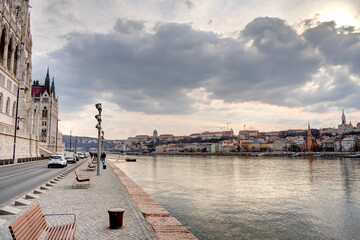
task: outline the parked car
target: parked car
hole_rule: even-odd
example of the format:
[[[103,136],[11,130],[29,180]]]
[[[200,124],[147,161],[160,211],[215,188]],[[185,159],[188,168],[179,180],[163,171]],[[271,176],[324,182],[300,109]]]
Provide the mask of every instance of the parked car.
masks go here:
[[[56,154],[58,155],[53,155],[49,158],[48,167],[48,168],[55,167],[53,166],[63,167],[67,166],[67,162],[65,158],[64,154]]]
[[[79,158],[78,153],[74,153],[75,155],[76,161],[79,161]]]
[[[65,160],[68,162],[76,163],[76,157],[74,152],[65,152],[64,157],[65,155]]]
[[[81,152],[76,153],[78,154],[79,159],[84,159],[85,157],[83,153]]]

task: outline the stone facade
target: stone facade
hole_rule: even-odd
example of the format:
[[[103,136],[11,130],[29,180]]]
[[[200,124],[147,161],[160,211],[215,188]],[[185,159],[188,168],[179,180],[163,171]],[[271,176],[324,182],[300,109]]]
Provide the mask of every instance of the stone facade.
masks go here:
[[[54,152],[58,152],[63,151],[62,135],[58,128],[58,99],[55,93],[55,83],[53,78],[50,85],[50,79],[49,68],[47,72],[44,85],[40,85],[38,81],[34,81],[32,87],[32,98],[34,103],[33,107],[34,111],[39,113],[37,116],[36,122],[38,123],[38,132],[40,143],[40,148],[42,155],[50,154]]]
[[[33,102],[31,96],[32,42],[30,27],[29,0],[0,0],[0,14],[1,18],[0,23],[0,146],[0,159],[9,159],[13,158],[14,145],[16,147],[15,158],[26,157],[39,157],[39,151],[37,125],[34,123],[38,113],[34,112],[33,107]],[[16,138],[16,145],[14,143]]]

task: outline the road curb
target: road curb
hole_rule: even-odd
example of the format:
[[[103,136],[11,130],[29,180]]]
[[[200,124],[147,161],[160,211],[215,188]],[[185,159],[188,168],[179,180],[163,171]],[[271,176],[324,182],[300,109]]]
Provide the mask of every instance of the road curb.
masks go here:
[[[21,210],[10,206],[6,206],[1,209],[0,210],[0,215],[14,215],[18,214]]]
[[[15,200],[15,206],[21,206],[30,205],[32,202],[28,200],[22,198],[18,198],[20,199]]]

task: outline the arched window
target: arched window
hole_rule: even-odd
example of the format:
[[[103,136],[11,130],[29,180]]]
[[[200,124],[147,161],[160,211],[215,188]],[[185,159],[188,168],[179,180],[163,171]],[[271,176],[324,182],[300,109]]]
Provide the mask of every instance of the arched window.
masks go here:
[[[4,94],[0,93],[0,112],[3,112],[3,95]]]
[[[16,101],[13,102],[12,116],[15,117],[16,113]]]
[[[6,29],[5,26],[2,30],[0,42],[0,64],[3,64],[4,56],[5,47],[6,33]]]
[[[17,74],[17,68],[19,56],[19,48],[20,47],[16,46],[14,56],[14,63],[13,72],[16,77]]]
[[[47,108],[45,106],[42,112],[42,118],[47,118],[48,112]]]
[[[6,114],[10,114],[10,98],[7,98],[6,105]]]
[[[30,70],[30,65],[31,64],[27,63],[26,78],[27,83],[28,81],[29,86],[31,86],[31,80],[29,76]]]
[[[42,129],[41,135],[42,137],[46,137],[46,129]]]
[[[8,46],[7,66],[8,69],[12,68],[11,67],[11,59],[13,51],[12,44],[13,46],[13,40],[14,39],[10,38]]]

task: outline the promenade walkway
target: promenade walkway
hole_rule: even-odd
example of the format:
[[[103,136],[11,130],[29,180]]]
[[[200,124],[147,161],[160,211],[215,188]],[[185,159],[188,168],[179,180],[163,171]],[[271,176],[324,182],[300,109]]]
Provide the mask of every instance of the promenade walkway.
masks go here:
[[[24,206],[11,206],[21,210],[17,215],[0,215],[0,239],[5,240],[12,239],[8,227],[20,216],[24,213],[36,203],[39,202],[45,214],[46,213],[72,213],[76,214],[77,231],[76,229],[75,239],[92,239],[96,240],[115,239],[157,239],[153,230],[144,218],[142,214],[131,199],[127,191],[112,168],[102,169],[100,176],[96,176],[96,171],[87,171],[87,165],[86,163],[79,166],[78,170],[84,174],[92,174],[92,180],[91,185],[88,189],[80,188],[73,189],[72,185],[75,178],[75,173],[71,172],[47,190],[43,190],[44,194],[36,194],[40,197],[31,201],[31,204]],[[109,229],[109,218],[108,209],[116,207],[124,209],[123,228],[119,229]],[[54,223],[58,222],[71,221],[71,218],[65,216],[60,219],[56,217],[49,217],[47,220]]]

